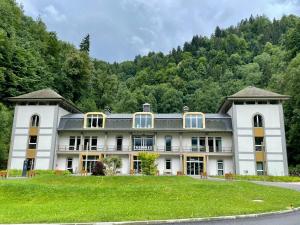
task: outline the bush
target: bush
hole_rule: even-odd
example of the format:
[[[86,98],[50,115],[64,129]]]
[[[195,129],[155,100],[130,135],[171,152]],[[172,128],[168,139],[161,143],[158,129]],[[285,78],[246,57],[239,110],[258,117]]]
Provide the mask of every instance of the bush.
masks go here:
[[[105,167],[102,161],[98,161],[97,163],[96,161],[96,164],[92,171],[92,175],[99,176],[105,176]]]
[[[289,172],[290,176],[300,176],[300,164],[297,164],[299,165],[289,167]]]
[[[157,169],[157,164],[155,162],[156,160],[159,156],[160,155],[156,153],[140,152],[138,155],[139,159],[141,160],[141,164],[142,172],[144,175],[156,175]]]
[[[106,168],[106,175],[115,175],[117,170],[117,169],[121,168],[122,164],[121,158],[117,156],[107,156],[109,157],[105,157],[103,160],[104,163]]]

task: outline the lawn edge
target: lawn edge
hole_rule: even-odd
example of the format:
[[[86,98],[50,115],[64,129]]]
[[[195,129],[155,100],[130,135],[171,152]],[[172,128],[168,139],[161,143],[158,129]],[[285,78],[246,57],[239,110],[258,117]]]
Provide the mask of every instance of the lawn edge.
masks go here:
[[[295,208],[277,211],[265,212],[261,213],[245,214],[238,215],[224,216],[212,217],[190,218],[175,219],[157,220],[133,221],[129,221],[107,222],[95,222],[73,223],[41,223],[19,224],[14,224],[17,225],[70,225],[117,225],[134,224],[138,225],[149,224],[159,224],[172,223],[189,222],[193,222],[212,221],[231,220],[247,218],[253,218],[272,215],[277,215],[290,213],[300,211],[300,206]],[[8,225],[6,224],[0,224],[1,225]]]

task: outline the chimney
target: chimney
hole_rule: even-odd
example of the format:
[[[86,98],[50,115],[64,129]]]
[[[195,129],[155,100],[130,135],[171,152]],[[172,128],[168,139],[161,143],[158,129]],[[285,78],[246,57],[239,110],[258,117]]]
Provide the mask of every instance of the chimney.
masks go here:
[[[105,106],[104,111],[105,114],[107,115],[111,114],[111,110],[109,106]]]
[[[143,106],[143,112],[150,112],[150,104],[148,103],[144,103]]]
[[[185,113],[189,111],[189,107],[188,106],[184,106],[183,109],[183,113]]]

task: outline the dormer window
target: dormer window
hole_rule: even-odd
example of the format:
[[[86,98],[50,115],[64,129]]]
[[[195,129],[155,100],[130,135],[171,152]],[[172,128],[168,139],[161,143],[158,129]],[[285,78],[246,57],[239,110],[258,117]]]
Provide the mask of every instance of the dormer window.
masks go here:
[[[153,114],[151,113],[136,113],[135,115],[134,113],[133,124],[133,128],[153,128]]]
[[[31,117],[31,121],[30,126],[33,127],[39,127],[39,116],[38,115],[34,115]]]
[[[88,113],[86,114],[85,123],[85,128],[102,128],[104,127],[105,119],[105,115],[102,113]]]
[[[188,112],[190,113],[185,113],[183,117],[183,122],[184,128],[193,129],[200,129],[205,128],[205,117],[203,113],[197,112]]]

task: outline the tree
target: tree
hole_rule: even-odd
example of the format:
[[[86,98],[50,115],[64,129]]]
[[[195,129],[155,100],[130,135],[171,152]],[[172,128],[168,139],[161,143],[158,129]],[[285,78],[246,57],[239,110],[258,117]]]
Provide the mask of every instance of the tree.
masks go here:
[[[90,47],[90,36],[88,33],[83,39],[80,44],[80,51],[84,52],[89,53]]]
[[[103,159],[103,163],[105,164],[106,170],[106,175],[110,175],[111,176],[116,174],[117,170],[121,168],[122,164],[121,158],[117,156],[108,156]]]
[[[157,171],[157,167],[156,160],[159,156],[159,154],[155,153],[143,152],[139,152],[138,157],[141,161],[142,174],[143,173],[145,175],[156,175]]]
[[[1,129],[0,136],[0,169],[4,169],[6,168],[8,155],[10,143],[10,138],[12,123],[12,113],[6,106],[1,103],[0,104],[0,131]]]

